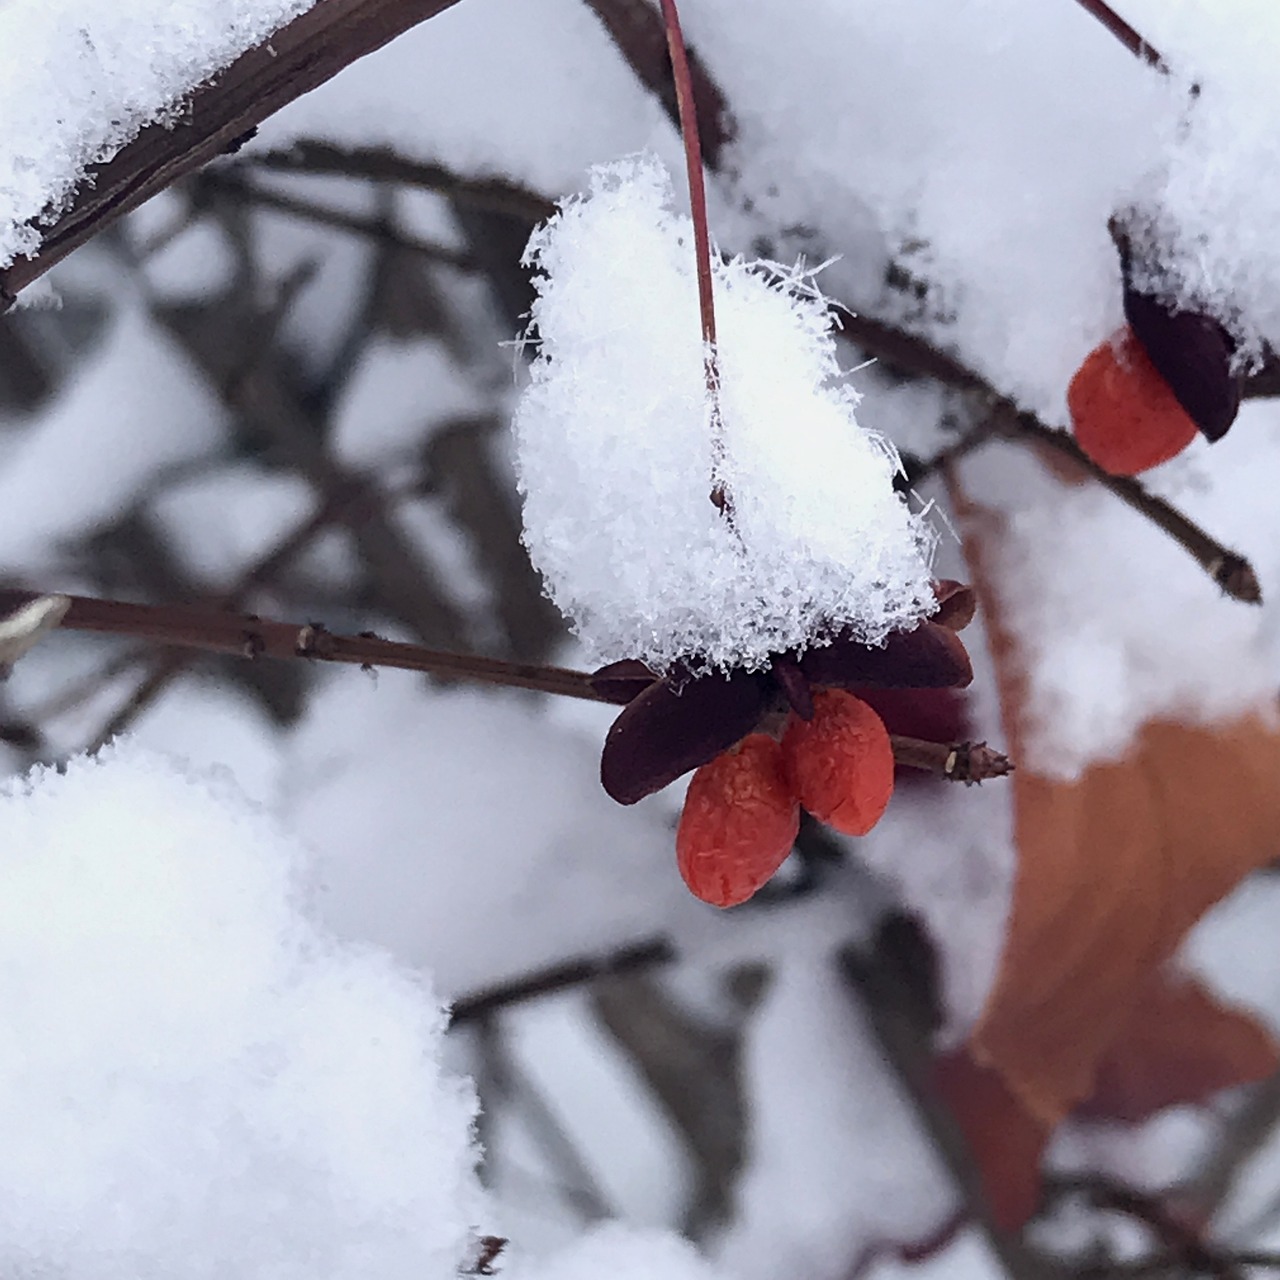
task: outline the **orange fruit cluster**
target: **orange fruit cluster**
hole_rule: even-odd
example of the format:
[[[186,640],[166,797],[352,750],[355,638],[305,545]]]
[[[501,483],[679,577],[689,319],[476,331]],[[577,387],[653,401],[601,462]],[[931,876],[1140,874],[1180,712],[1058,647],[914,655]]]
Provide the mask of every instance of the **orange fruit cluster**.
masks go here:
[[[679,869],[690,890],[702,900],[723,908],[743,903],[774,875],[792,849],[798,830],[801,807],[835,829],[849,835],[864,836],[884,814],[894,787],[894,759],[890,736],[881,718],[866,702],[840,689],[821,689],[814,693],[814,715],[809,721],[791,714],[780,742],[766,733],[753,733],[693,773],[675,841]]]
[[[1157,369],[1131,329],[1127,327],[1089,353],[1070,383],[1067,399],[1076,439],[1082,451],[1103,470],[1113,475],[1132,476],[1171,459],[1188,446],[1197,434],[1197,427]]]

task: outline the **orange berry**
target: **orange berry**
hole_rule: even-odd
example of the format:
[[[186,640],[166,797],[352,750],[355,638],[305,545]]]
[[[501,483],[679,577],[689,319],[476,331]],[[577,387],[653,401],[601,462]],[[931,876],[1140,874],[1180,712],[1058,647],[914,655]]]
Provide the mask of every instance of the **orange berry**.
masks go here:
[[[1159,373],[1131,329],[1126,328],[1090,352],[1070,382],[1067,399],[1076,439],[1081,449],[1102,469],[1114,475],[1134,475],[1169,460],[1187,447],[1197,434],[1196,424],[1180,404],[1168,384]]]
[[[721,908],[747,901],[774,874],[792,849],[799,827],[799,810],[784,770],[780,745],[766,734],[752,734],[698,769],[690,783],[677,833],[676,845],[679,869],[689,889],[702,900]]]
[[[793,717],[782,742],[784,760],[797,798],[803,807],[821,821],[848,835],[864,836],[883,815],[894,787],[894,758],[889,733],[879,715],[867,703],[842,689],[826,689],[816,692],[814,718],[807,722]]]

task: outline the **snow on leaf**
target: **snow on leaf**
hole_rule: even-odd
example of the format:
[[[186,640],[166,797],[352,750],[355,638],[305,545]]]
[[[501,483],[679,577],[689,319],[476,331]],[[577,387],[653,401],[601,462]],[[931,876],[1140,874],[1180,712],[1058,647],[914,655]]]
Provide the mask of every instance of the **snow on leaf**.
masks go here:
[[[714,474],[730,493],[733,515],[727,520],[710,501],[713,457],[690,222],[672,211],[670,180],[655,159],[641,155],[596,168],[587,195],[569,202],[533,237],[527,255],[540,293],[532,311],[538,356],[515,418],[528,547],[556,602],[599,662],[635,658],[663,671],[680,658],[708,668],[763,668],[771,654],[808,646],[824,630],[874,645],[936,608],[926,561],[932,535],[890,488],[896,460],[888,444],[860,427],[853,417],[854,394],[839,382],[831,313],[807,281],[764,264],[714,262],[723,452]]]
[[[1100,1062],[1128,1023],[1151,981],[1201,915],[1254,869],[1272,860],[1280,843],[1280,733],[1266,718],[1247,716],[1206,728],[1154,719],[1143,726],[1122,760],[1092,764],[1075,780],[1062,780],[1022,766],[1012,779],[1017,867],[1011,912],[997,977],[969,1043],[976,1062],[998,1070],[1012,1093],[1036,1120],[1050,1127],[1092,1093]],[[981,595],[997,668],[1007,741],[1016,757],[1025,734],[1025,647],[1039,642],[1008,630],[987,574],[996,525],[958,492],[975,585]]]

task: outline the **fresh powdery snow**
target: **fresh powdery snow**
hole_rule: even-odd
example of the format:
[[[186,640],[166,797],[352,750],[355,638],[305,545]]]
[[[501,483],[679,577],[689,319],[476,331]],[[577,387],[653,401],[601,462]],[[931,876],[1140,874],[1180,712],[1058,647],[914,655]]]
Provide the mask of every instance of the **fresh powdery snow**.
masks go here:
[[[222,776],[192,774],[165,756],[128,743],[10,782],[0,797],[0,1271],[11,1277],[58,1276],[65,1280],[454,1280],[476,1258],[477,1233],[501,1228],[502,1206],[478,1186],[474,1090],[441,1068],[446,1014],[426,984],[374,947],[338,942],[312,921],[313,876],[304,850]],[[632,1280],[714,1280],[719,1273],[671,1234],[610,1223],[537,1257],[515,1240],[502,1266],[507,1280],[565,1280],[604,1275]]]
[[[681,658],[705,667],[763,667],[772,653],[807,644],[823,629],[848,627],[869,644],[914,623],[932,608],[928,554],[933,534],[893,491],[896,453],[854,419],[855,394],[841,382],[832,332],[836,319],[807,277],[739,259],[714,263],[723,455],[713,474],[730,494],[731,517],[712,504],[714,434],[704,372],[691,222],[672,210],[671,180],[657,161],[642,154],[593,169],[587,196],[570,200],[532,239],[526,257],[537,273],[532,379],[515,417],[527,545],[554,598],[596,660],[640,658],[661,669]]]
[[[312,5],[315,0],[112,0],[67,6],[40,0],[4,0],[0,5],[0,157],[0,267],[36,250],[41,234],[32,222],[68,199],[89,167],[109,159],[151,120],[179,118],[183,101],[194,88]]]
[[[471,1131],[475,1102],[470,1087],[440,1071],[445,1014],[428,990],[378,951],[335,943],[309,922],[300,850],[228,785],[188,777],[164,757],[126,746],[9,784],[0,801],[0,1271],[8,1276],[57,1275],[67,1280],[133,1280],[140,1277],[450,1280],[467,1256],[482,1210]]]

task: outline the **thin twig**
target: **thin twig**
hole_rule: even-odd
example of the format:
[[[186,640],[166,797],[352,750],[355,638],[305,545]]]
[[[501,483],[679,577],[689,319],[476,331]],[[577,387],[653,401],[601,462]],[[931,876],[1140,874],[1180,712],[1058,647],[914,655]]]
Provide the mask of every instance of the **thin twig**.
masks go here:
[[[318,623],[298,624],[265,620],[256,616],[181,605],[149,605],[68,594],[70,604],[60,626],[66,630],[114,634],[165,645],[245,658],[305,659],[374,668],[387,668],[421,672],[449,679],[461,679],[598,702],[611,702],[596,691],[593,674],[559,667],[441,651],[410,643],[387,641],[368,632],[353,636],[331,632]],[[973,782],[1006,775],[1012,768],[1006,757],[978,742],[935,743],[894,735],[895,758],[912,767],[928,769],[952,781]],[[0,589],[0,615],[13,614],[44,593]]]
[[[500,213],[535,225],[555,213],[555,203],[537,193],[505,178],[465,178],[442,165],[411,159],[385,147],[342,147],[319,139],[299,139],[286,149],[245,155],[223,168],[233,171],[251,169],[319,176],[335,176],[384,182],[435,192],[451,200],[454,204],[490,213]]]
[[[1229,597],[1245,603],[1258,604],[1262,602],[1261,588],[1254,569],[1244,557],[1229,549],[1164,500],[1151,494],[1134,478],[1111,475],[1096,464],[1080,449],[1073,436],[1064,430],[1047,427],[1032,415],[1020,413],[1003,425],[1006,434],[1046,445],[1064,456],[1166,533],[1188,553]]]
[[[1139,32],[1123,19],[1103,0],[1077,0],[1081,7],[1098,21],[1131,53],[1162,74],[1168,75],[1171,71],[1164,59],[1154,47],[1141,36]]]
[[[489,1017],[498,1011],[594,982],[602,978],[634,973],[665,965],[676,960],[676,949],[667,938],[659,937],[625,946],[599,956],[573,959],[461,997],[452,1003],[450,1027],[458,1027]]]
[[[260,209],[268,209],[292,215],[304,220],[352,233],[394,249],[401,249],[463,271],[475,271],[478,265],[473,255],[403,233],[383,219],[366,217],[316,204],[286,193],[275,191],[247,182],[232,174],[213,170],[198,175],[198,188],[231,196]]]
[[[255,616],[180,605],[149,605],[70,595],[71,606],[62,624],[62,629],[126,636],[155,643],[245,658],[306,659],[375,668],[380,667],[422,672],[450,679],[463,679],[594,701],[601,700],[591,686],[589,674],[555,667],[440,651],[413,644],[385,640],[368,633],[357,636],[334,634],[318,624],[297,624],[263,620]],[[13,612],[41,593],[0,589],[0,613]]]
[[[721,477],[724,447],[719,395],[719,373],[709,230],[701,146],[692,78],[675,0],[661,0],[662,10],[675,85],[680,127],[685,157],[693,228],[704,361],[704,374],[710,412],[712,439],[712,474],[711,501],[723,513],[732,516],[731,499]]]
[[[656,97],[674,126],[680,129],[680,113],[663,19],[648,0],[587,0],[588,5],[599,19],[640,83]],[[686,48],[694,100],[696,104],[700,144],[708,169],[718,168],[722,151],[734,138],[734,125],[723,94],[694,49]]]
[[[1014,765],[1005,755],[991,748],[984,742],[937,743],[891,734],[894,759],[898,764],[929,771],[949,781],[961,782],[968,785],[1006,776],[1013,771]]]

